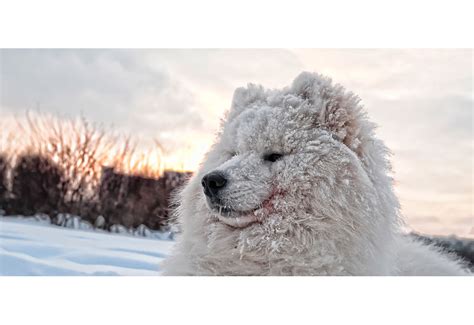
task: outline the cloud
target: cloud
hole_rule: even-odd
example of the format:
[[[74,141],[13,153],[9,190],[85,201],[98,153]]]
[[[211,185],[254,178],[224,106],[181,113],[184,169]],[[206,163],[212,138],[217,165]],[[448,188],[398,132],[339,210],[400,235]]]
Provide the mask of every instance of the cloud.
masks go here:
[[[77,116],[81,113],[91,120],[114,126],[125,131],[146,137],[157,137],[165,140],[170,153],[191,144],[195,138],[205,143],[199,151],[190,154],[202,156],[206,147],[210,145],[223,113],[230,105],[233,89],[252,81],[268,84],[275,79],[285,82],[293,77],[291,69],[299,64],[296,56],[284,50],[75,50],[52,49],[48,50],[0,50],[0,65],[2,70],[0,107],[4,113],[22,114],[26,109],[38,109],[42,111],[58,113],[64,116]],[[198,160],[195,156],[191,168],[196,168]]]
[[[43,111],[54,112],[67,116],[76,116],[81,113],[92,120],[114,125],[127,131],[143,133],[149,136],[157,136],[160,132],[172,130],[178,122],[182,128],[190,127],[199,128],[202,123],[200,115],[196,113],[194,105],[194,95],[163,71],[151,69],[144,63],[142,51],[128,50],[1,50],[2,82],[2,96],[1,105],[4,111],[20,113],[27,109],[39,109]]]

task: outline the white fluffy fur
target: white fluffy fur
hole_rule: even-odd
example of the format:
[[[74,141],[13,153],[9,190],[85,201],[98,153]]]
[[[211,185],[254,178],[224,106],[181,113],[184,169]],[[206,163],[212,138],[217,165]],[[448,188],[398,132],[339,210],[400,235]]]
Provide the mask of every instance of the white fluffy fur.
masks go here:
[[[387,148],[374,135],[375,125],[369,121],[356,96],[324,76],[304,72],[295,79],[291,86],[280,90],[268,90],[252,84],[235,91],[232,106],[224,121],[216,143],[212,147],[200,169],[181,192],[176,213],[183,229],[174,252],[162,265],[165,275],[465,275],[470,273],[461,262],[433,247],[416,242],[402,234],[398,200],[393,192]],[[230,216],[224,217],[208,206],[201,184],[202,177],[212,171],[223,171],[230,181],[221,194],[227,208],[233,210]],[[275,163],[265,161],[262,157],[269,153],[279,153],[285,155]]]

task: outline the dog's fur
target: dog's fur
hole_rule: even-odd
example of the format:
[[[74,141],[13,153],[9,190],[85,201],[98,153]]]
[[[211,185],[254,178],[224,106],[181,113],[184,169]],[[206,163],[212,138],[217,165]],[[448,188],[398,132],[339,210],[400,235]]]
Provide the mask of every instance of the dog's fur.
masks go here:
[[[235,91],[232,106],[223,124],[217,140],[207,155],[204,163],[180,194],[177,216],[183,228],[172,256],[162,264],[165,275],[464,275],[469,273],[463,263],[433,247],[417,242],[402,234],[398,200],[393,192],[388,149],[374,134],[375,125],[369,121],[359,102],[359,98],[324,76],[305,72],[299,75],[290,87],[279,90],[268,90],[252,84]],[[221,194],[222,206],[218,208],[207,202],[201,183],[203,176],[214,171],[221,171],[229,180]],[[274,162],[263,159],[270,153],[283,154],[282,158]]]

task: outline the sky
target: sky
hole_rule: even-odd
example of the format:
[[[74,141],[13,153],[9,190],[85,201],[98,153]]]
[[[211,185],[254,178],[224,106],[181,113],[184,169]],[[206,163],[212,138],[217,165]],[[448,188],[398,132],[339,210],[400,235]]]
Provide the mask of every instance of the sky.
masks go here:
[[[57,114],[66,117],[84,116],[91,121],[102,123],[145,140],[158,139],[166,151],[166,166],[179,169],[195,170],[204,154],[214,140],[223,113],[229,108],[233,92],[237,88],[251,82],[274,88],[286,87],[302,71],[312,71],[325,74],[360,96],[371,119],[379,125],[377,134],[391,149],[397,193],[401,201],[402,211],[409,225],[415,230],[428,233],[474,236],[473,151],[473,51],[469,49],[233,49],[72,50],[0,50],[0,119],[23,114],[28,109]]]

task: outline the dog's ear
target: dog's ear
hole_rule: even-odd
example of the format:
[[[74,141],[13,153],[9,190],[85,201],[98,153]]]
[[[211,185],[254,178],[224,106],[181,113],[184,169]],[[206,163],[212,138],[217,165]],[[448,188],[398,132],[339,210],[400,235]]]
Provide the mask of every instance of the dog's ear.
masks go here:
[[[231,107],[227,115],[227,121],[231,120],[248,108],[260,104],[265,103],[267,95],[265,90],[263,86],[250,83],[245,87],[240,87],[235,90],[234,93]]]
[[[340,84],[333,84],[330,78],[314,73],[302,72],[294,81],[291,87],[291,92],[304,100],[304,105],[310,108],[314,115],[314,120],[315,126],[327,130],[337,139],[356,152],[361,140],[363,129],[368,121],[360,103],[360,99],[351,92],[347,92]]]

